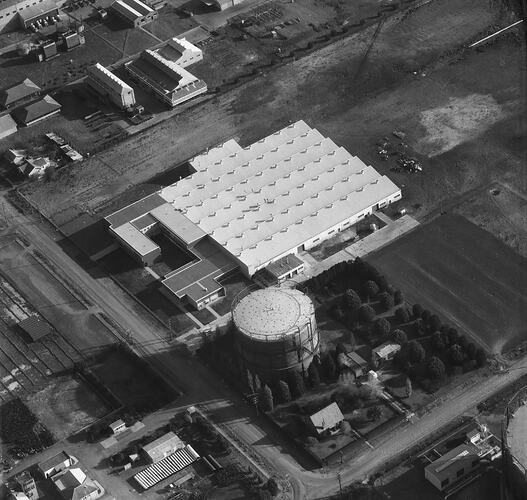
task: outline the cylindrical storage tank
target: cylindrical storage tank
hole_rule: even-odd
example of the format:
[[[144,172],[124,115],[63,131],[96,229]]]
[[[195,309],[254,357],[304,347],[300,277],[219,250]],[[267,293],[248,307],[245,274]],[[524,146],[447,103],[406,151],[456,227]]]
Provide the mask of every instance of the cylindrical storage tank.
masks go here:
[[[524,387],[513,396],[507,406],[502,428],[502,460],[504,487],[504,500],[527,500],[527,387]]]
[[[316,323],[313,303],[309,297],[296,289],[271,287],[240,294],[234,302],[232,313],[240,354],[246,367],[264,380],[284,379],[292,371],[305,372],[319,348],[319,337]]]

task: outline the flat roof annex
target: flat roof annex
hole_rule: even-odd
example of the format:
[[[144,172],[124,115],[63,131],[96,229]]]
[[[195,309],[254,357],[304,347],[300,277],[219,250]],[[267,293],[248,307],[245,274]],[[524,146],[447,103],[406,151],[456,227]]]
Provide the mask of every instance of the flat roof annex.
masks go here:
[[[132,222],[136,219],[167,202],[157,193],[153,193],[105,217],[105,219],[112,227],[118,227],[128,222]]]
[[[173,205],[168,203],[166,203],[150,211],[152,217],[180,239],[188,246],[194,243],[204,237],[206,233],[179,211],[175,209]]]
[[[126,223],[116,228],[112,227],[112,231],[128,245],[136,251],[139,255],[144,256],[158,249],[160,247],[130,223]]]

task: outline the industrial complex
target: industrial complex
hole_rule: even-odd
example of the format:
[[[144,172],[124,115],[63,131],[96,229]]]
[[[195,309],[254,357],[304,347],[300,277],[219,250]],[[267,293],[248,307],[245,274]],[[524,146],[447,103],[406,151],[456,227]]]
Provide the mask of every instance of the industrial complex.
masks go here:
[[[300,120],[245,148],[230,140],[190,160],[195,173],[106,217],[112,235],[142,264],[151,265],[160,254],[160,248],[150,237],[160,231],[195,256],[192,263],[164,278],[162,282],[173,297],[186,298],[198,309],[221,295],[220,278],[237,267],[248,277],[287,256],[302,252],[363,219],[374,212],[401,198],[401,190],[390,180]],[[290,274],[297,272],[299,265],[294,265]]]

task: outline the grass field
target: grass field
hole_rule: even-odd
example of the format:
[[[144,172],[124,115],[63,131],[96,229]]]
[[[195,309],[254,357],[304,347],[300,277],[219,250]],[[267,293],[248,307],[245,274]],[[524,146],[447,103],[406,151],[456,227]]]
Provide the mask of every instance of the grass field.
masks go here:
[[[527,262],[495,237],[459,216],[445,215],[426,225],[370,256],[367,260],[387,276],[389,281],[402,289],[410,303],[420,303],[425,307],[436,312],[492,352],[505,352],[527,338],[527,292],[525,288],[527,276]]]

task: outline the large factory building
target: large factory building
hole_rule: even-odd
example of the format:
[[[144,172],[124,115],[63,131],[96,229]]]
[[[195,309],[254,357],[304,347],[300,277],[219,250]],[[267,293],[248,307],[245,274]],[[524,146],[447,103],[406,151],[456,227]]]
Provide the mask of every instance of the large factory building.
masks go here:
[[[216,281],[236,266],[248,277],[280,260],[314,246],[400,198],[402,192],[393,182],[300,120],[245,148],[232,139],[190,160],[195,173],[107,217],[111,233],[143,264],[147,265],[159,256],[159,248],[148,236],[151,231],[162,231],[187,250],[194,253],[202,269],[195,268],[191,274],[177,270],[178,279],[166,277],[171,283],[171,290],[178,289],[176,296],[185,298],[180,283],[192,288],[195,297],[209,292],[210,288],[218,288],[218,296],[223,292]]]

